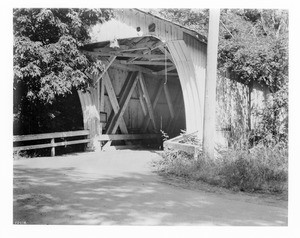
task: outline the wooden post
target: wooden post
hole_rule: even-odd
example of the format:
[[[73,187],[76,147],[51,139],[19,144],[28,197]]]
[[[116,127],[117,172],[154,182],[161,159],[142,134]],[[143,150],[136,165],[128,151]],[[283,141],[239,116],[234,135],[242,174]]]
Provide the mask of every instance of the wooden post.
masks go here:
[[[99,114],[104,111],[104,102],[105,98],[104,91],[104,81],[103,77],[100,81],[99,86],[100,87],[99,92],[99,96],[100,100],[98,101],[100,101],[99,104]],[[102,130],[103,130],[101,121],[100,124],[100,134],[102,134]]]
[[[174,110],[171,98],[167,84],[164,84],[164,89],[165,95],[167,102],[170,113],[171,118],[174,118]]]
[[[248,132],[251,132],[251,106],[252,102],[251,104],[252,99],[251,96],[253,89],[253,85],[249,85],[248,90]]]
[[[143,98],[143,94],[140,84],[137,84],[137,88],[136,86],[137,92],[141,106],[144,116],[148,115],[147,114],[146,106]]]
[[[148,112],[153,125],[155,132],[157,129],[157,128],[155,120],[154,113],[150,98],[149,93],[148,93],[146,84],[144,80],[143,75],[140,71],[139,73],[139,82],[143,92],[146,103],[147,109],[148,107]]]
[[[54,157],[55,155],[55,146],[52,146],[51,151],[51,156]],[[54,145],[55,141],[55,140],[53,137],[51,140],[51,144]]]
[[[163,80],[162,80],[159,85],[156,91],[156,94],[153,102],[152,103],[152,108],[151,110],[154,111],[156,107],[158,101],[163,88],[164,83]],[[148,113],[146,117],[146,118],[142,127],[142,131],[145,132],[146,132],[147,129],[150,121],[151,120],[150,113],[150,109],[149,111],[148,109]]]
[[[209,16],[208,46],[207,47],[207,66],[206,70],[205,91],[204,111],[203,136],[203,149],[205,154],[210,158],[214,159],[214,145],[215,123],[215,119],[216,97],[216,88],[217,66],[218,40],[219,31],[219,27],[220,9],[210,9]]]

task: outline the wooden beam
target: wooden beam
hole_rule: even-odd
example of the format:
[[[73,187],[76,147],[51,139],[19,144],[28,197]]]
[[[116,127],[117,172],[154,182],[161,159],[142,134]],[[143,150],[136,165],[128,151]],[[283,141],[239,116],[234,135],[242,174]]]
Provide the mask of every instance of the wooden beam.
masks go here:
[[[135,71],[141,71],[143,73],[147,74],[151,74],[151,75],[155,74],[155,72],[147,68],[140,66],[136,65],[132,65],[126,64],[128,65],[122,64],[121,64],[119,60],[115,60],[115,61],[112,65],[113,67],[117,67],[124,70]]]
[[[136,90],[137,88],[137,93],[141,106],[144,116],[148,115],[147,114],[146,106],[143,98],[143,94],[140,84],[137,84]]]
[[[70,145],[86,143],[89,143],[90,141],[90,139],[82,139],[80,140],[76,140],[61,142],[52,143],[40,144],[36,145],[22,146],[15,147],[14,146],[13,151],[19,151],[26,150],[37,149],[54,147]]]
[[[122,50],[123,52],[126,51],[138,50],[142,50],[143,49],[147,51],[143,52],[146,54],[150,52],[155,49],[161,45],[165,44],[164,43],[160,41],[159,41],[155,43],[150,46],[149,47],[149,42],[141,44],[142,45],[137,45],[126,50]]]
[[[177,68],[176,67],[175,65],[171,65],[173,66],[169,67],[166,69],[159,71],[156,72],[157,75],[164,75],[165,73],[173,70]]]
[[[141,54],[136,53],[132,53],[114,52],[105,53],[99,52],[91,52],[92,54],[96,56],[107,57],[111,56],[122,57],[134,57],[138,58],[153,59],[165,59],[165,56],[160,54],[145,54],[139,53]]]
[[[164,148],[173,149],[171,150],[185,151],[187,153],[194,155],[195,158],[199,152],[203,150],[197,145],[187,144],[186,144],[175,142],[166,141],[163,143],[164,147]]]
[[[71,137],[78,136],[89,135],[89,131],[87,130],[80,130],[78,131],[60,132],[49,133],[39,134],[35,134],[21,135],[13,136],[13,142],[25,141],[36,140],[48,139],[55,138]]]
[[[174,118],[170,118],[170,120],[167,128],[167,132],[171,135],[173,134],[176,128],[177,124],[177,122],[181,114],[184,113],[184,106],[185,105],[181,104],[176,108],[176,114]]]
[[[156,91],[156,94],[152,104],[153,111],[155,110],[157,103],[163,88],[163,84],[164,84],[163,80],[162,80],[159,85]],[[145,132],[147,130],[149,123],[151,119],[149,112],[148,113],[146,119],[143,126],[142,127],[142,131]]]
[[[161,46],[162,45],[161,42],[158,42],[151,47],[153,48],[148,49],[144,51],[143,50],[143,55],[147,55],[147,54],[151,53],[151,51]],[[128,62],[131,62],[137,59],[139,57],[135,57],[135,58],[128,60]],[[163,57],[164,59],[164,56]]]
[[[154,74],[157,75],[161,75],[174,76],[178,77],[178,74],[176,73],[170,73],[164,74],[166,73],[161,73],[159,74]]]
[[[159,135],[161,134],[106,134],[99,136],[99,141],[116,140],[132,140],[149,139],[156,139],[161,136]]]
[[[148,113],[152,122],[155,132],[157,129],[156,123],[155,121],[154,114],[150,98],[147,88],[145,83],[144,78],[141,72],[139,72],[139,82],[141,86],[146,103],[148,111]]]
[[[173,57],[172,56],[166,48],[165,49],[166,45],[165,47],[161,45],[162,46],[157,47],[159,48],[162,53],[163,51],[164,56],[165,54],[167,58],[173,63],[174,63]]]
[[[98,83],[99,88],[98,90],[99,100],[98,98],[99,102],[99,109],[98,107],[99,114],[100,116],[100,112],[104,112],[104,106],[105,98],[104,91],[105,93],[104,79],[102,78]],[[100,132],[99,134],[101,135],[103,130],[103,126],[101,122],[100,121],[100,125],[99,128]]]
[[[124,97],[126,93],[126,89],[127,89],[131,79],[133,75],[133,72],[128,72],[128,73],[121,89],[120,94],[119,92],[119,97],[117,97],[118,103],[120,106],[120,102]],[[113,111],[112,111],[110,115],[109,116],[106,126],[108,128],[110,127],[114,117],[115,117],[117,113]]]
[[[107,63],[105,68],[98,77],[98,78],[94,84],[96,84],[103,76],[107,71],[116,58],[116,56],[110,56],[109,58],[109,62]]]
[[[171,118],[174,118],[174,110],[172,100],[169,92],[168,85],[166,84],[164,84],[164,90],[168,106],[170,112]]]
[[[174,64],[169,62],[163,62],[147,61],[136,61],[128,62],[124,60],[123,60],[118,61],[122,64],[129,65],[153,65],[168,66],[174,66]]]
[[[121,64],[119,60],[115,60],[115,62],[110,66],[116,68],[128,71],[140,71],[145,74],[154,75],[163,75],[165,74],[165,70],[157,71],[159,72],[152,71],[152,70],[141,66],[130,64]],[[174,66],[170,66],[172,67],[167,68],[167,71],[170,71],[176,69],[176,67]],[[173,76],[178,76],[178,74],[176,73],[168,73],[168,75]]]
[[[123,94],[120,99],[120,104],[119,102],[120,107],[119,111],[114,116],[107,130],[107,134],[108,133],[114,134],[116,131],[119,125],[119,123],[125,111],[130,100],[132,94],[135,88],[137,81],[137,73],[135,72],[130,79],[125,89]]]
[[[99,84],[100,88],[99,92],[100,90],[99,94],[100,96],[99,111],[103,112],[104,110],[105,95],[104,94],[105,90],[104,79],[101,79],[100,83]]]
[[[183,97],[181,88],[179,88],[176,95],[177,95],[174,105],[175,105],[175,109],[176,113],[174,118],[170,118],[168,124],[166,131],[167,131],[171,136],[173,132],[175,127],[176,127],[176,124],[179,117],[182,113],[184,109],[184,105],[182,101]]]
[[[113,50],[113,49],[108,46],[100,48],[96,48],[95,47],[94,52],[97,52],[108,53],[113,51],[116,52],[134,51],[139,50],[147,50],[151,51],[159,46],[163,44],[163,43],[159,41],[160,42],[158,42],[154,44],[153,45],[149,44],[149,42],[137,44],[133,46],[129,45],[124,45],[120,44],[118,49]]]
[[[109,77],[108,73],[106,72],[103,77],[107,93],[111,103],[112,107],[113,110],[116,115],[120,109],[120,108],[116,95],[114,91],[113,86]],[[125,122],[123,118],[121,118],[119,123],[120,129],[123,134],[128,134],[128,131]]]

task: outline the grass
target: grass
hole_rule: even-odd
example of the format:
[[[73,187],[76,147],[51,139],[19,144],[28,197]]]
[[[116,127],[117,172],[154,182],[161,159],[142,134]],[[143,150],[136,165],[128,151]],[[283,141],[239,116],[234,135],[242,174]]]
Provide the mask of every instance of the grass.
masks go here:
[[[213,160],[209,159],[201,153],[196,161],[193,156],[181,151],[165,151],[163,158],[159,161],[155,162],[154,166],[158,173],[166,175],[173,175],[187,179],[197,181],[202,181],[214,185],[231,189],[237,191],[273,193],[287,193],[288,175],[288,149],[279,145],[268,147],[259,145],[249,150],[228,150],[222,153],[220,158]]]

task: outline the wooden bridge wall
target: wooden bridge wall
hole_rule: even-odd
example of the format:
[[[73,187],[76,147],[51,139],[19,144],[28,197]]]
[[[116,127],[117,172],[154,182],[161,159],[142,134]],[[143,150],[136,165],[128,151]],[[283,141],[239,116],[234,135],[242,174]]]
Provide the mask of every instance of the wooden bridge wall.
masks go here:
[[[139,26],[145,35],[150,34],[154,35],[159,38],[168,45],[170,50],[171,45],[176,46],[170,53],[173,57],[177,58],[177,62],[176,66],[180,66],[179,62],[186,62],[181,65],[182,69],[180,75],[181,86],[184,93],[184,99],[186,119],[186,128],[188,132],[198,131],[201,138],[203,135],[203,122],[204,102],[206,59],[206,49],[207,45],[201,40],[202,36],[194,32],[173,23],[134,9],[120,9],[117,13],[117,19],[135,28]],[[148,33],[148,27],[151,23],[155,23],[156,29],[154,33]],[[181,51],[183,53],[175,55],[177,50]],[[183,46],[184,51],[180,50]]]
[[[139,26],[144,35],[152,35],[157,37],[168,46],[169,50],[177,69],[179,76],[179,80],[174,85],[170,84],[170,92],[172,98],[176,98],[176,93],[182,90],[185,114],[179,118],[179,130],[185,123],[185,129],[189,132],[198,131],[199,137],[202,138],[203,124],[204,95],[205,85],[206,55],[206,44],[201,40],[201,36],[194,32],[175,24],[134,9],[119,9],[116,14],[117,20],[135,29]],[[98,110],[97,91],[92,90],[92,94],[85,94],[79,93],[83,111],[85,128],[93,131],[91,136],[94,137],[99,133],[99,114],[94,113]],[[133,130],[138,130],[142,122],[142,112],[136,97],[136,93],[134,92],[124,115],[126,125]],[[156,122],[159,128],[162,120],[162,124],[163,130],[168,120],[165,115],[168,110],[165,98],[162,96],[158,104],[156,111]],[[109,74],[117,94],[122,86],[121,82],[128,72],[109,68]],[[155,93],[157,78],[150,79],[148,75],[144,75],[151,96]],[[106,96],[104,110],[110,115],[111,107]],[[156,27],[155,32],[148,33],[148,27],[151,23],[155,23]],[[119,31],[115,38],[122,38],[123,31]],[[138,33],[133,31],[132,37],[136,37]]]
[[[168,128],[170,120],[170,114],[166,98],[163,90],[162,90],[155,110],[154,111],[156,125],[158,130],[162,130],[172,136],[178,135],[181,129],[185,129],[185,118],[183,102],[180,83],[177,77],[169,77],[166,82],[168,87],[171,99],[173,103],[177,102],[176,108],[182,108],[182,111],[175,111],[179,115],[176,121],[175,130]],[[97,135],[102,134],[100,125],[99,106],[99,90],[97,86],[85,93],[78,91],[83,113],[84,123],[85,129],[89,129],[91,133],[91,137],[94,138],[94,142],[89,146],[92,147],[100,143],[97,140]],[[142,126],[145,120],[145,117],[142,110],[137,91],[137,86],[133,93],[123,116],[125,123],[129,133],[134,133],[136,134],[143,133]],[[116,96],[119,98],[121,90],[123,86],[129,71],[128,71],[112,67],[108,71]],[[149,95],[153,103],[153,101],[159,86],[165,80],[163,76],[158,77],[144,74],[144,78]],[[104,112],[107,113],[107,118],[113,111],[106,89],[104,95]],[[148,133],[153,133],[153,129],[150,122],[148,129]],[[104,130],[107,124],[102,124]]]

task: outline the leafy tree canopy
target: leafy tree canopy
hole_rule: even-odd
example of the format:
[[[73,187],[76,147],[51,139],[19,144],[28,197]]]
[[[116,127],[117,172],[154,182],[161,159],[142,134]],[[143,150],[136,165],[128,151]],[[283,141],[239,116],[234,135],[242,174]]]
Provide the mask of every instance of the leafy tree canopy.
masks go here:
[[[95,68],[99,68],[99,65],[93,65],[84,55],[79,52],[78,47],[89,41],[89,30],[91,26],[109,19],[112,15],[112,11],[108,9],[103,10],[97,9],[42,9],[32,8],[30,9],[13,9],[14,51],[14,74],[15,106],[23,97],[32,102],[37,101],[41,101],[45,103],[51,103],[54,99],[56,95],[64,95],[71,92],[73,87],[78,89],[85,88],[88,84],[88,77],[84,74],[85,70],[91,70]]]
[[[271,91],[277,91],[284,84],[287,79],[288,73],[288,13],[283,10],[244,10],[223,10],[221,16],[221,26],[219,49],[219,70],[231,70],[243,83],[248,84],[255,82],[268,86]]]
[[[218,65],[219,71],[224,71],[229,70],[242,82],[246,84],[250,84],[254,82],[258,82],[269,87],[273,91],[275,91],[284,84],[287,79],[288,73],[288,13],[286,10],[266,9],[262,10],[258,9],[225,9],[221,10],[220,25]],[[208,29],[208,21],[209,11],[205,9],[152,9],[151,12],[172,21],[180,24],[198,32],[207,37]]]

